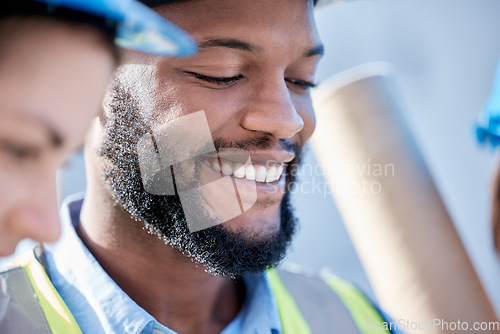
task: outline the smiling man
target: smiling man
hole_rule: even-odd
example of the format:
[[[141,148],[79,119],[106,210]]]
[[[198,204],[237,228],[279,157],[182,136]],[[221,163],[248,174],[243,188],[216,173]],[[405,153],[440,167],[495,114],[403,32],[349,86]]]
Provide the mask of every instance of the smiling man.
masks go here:
[[[87,333],[367,333],[366,323],[384,321],[378,311],[353,287],[334,278],[325,280],[273,269],[284,256],[296,226],[288,191],[293,184],[301,149],[313,132],[315,122],[309,90],[314,86],[314,73],[324,50],[314,24],[312,0],[187,0],[145,2],[157,12],[190,33],[199,43],[200,51],[195,57],[183,59],[154,57],[127,51],[105,99],[104,115],[95,122],[85,146],[88,186],[85,198],[67,202],[65,232],[61,242],[36,249],[37,263],[43,264],[54,287],[53,293],[62,297],[57,306],[71,316],[71,326]],[[369,329],[369,333],[382,333],[386,331]]]

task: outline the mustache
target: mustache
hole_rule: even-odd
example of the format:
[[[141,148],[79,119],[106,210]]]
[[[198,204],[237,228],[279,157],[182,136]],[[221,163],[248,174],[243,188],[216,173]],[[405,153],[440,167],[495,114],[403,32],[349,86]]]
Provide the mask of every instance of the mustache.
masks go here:
[[[229,140],[221,138],[215,138],[213,141],[215,147],[218,152],[220,148],[221,149],[240,149],[249,152],[260,150],[267,150],[272,149],[280,151],[285,151],[290,153],[294,152],[295,156],[298,156],[302,148],[297,144],[288,139],[274,139],[269,136],[263,136],[261,137],[252,138],[237,140]]]

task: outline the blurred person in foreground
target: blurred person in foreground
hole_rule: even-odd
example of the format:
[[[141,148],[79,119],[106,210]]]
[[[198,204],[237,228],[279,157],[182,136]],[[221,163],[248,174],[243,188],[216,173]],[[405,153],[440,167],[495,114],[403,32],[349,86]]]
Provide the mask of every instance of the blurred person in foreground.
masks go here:
[[[92,119],[99,113],[106,88],[112,73],[118,62],[118,50],[114,43],[115,37],[121,45],[143,51],[167,55],[180,55],[192,52],[195,48],[194,42],[190,45],[186,35],[144,5],[135,1],[73,0],[49,1],[9,0],[1,2],[0,8],[0,257],[13,253],[18,242],[25,237],[41,242],[53,242],[60,236],[60,227],[56,196],[56,171],[64,158],[82,145],[84,135]]]
[[[315,124],[310,94],[317,65],[324,51],[314,23],[313,0],[213,0],[145,1],[154,10],[192,35],[198,42],[200,51],[195,57],[181,59],[153,57],[127,51],[106,96],[103,116],[95,120],[85,143],[85,152],[88,186],[85,198],[77,197],[67,201],[63,208],[63,237],[56,243],[39,246],[11,269],[10,273],[29,277],[24,281],[11,279],[6,285],[7,290],[26,291],[34,290],[35,294],[12,294],[19,305],[43,311],[42,316],[25,311],[19,318],[30,316],[47,325],[47,334],[65,325],[63,333],[225,333],[387,333],[382,314],[353,286],[334,277],[322,278],[273,269],[283,258],[297,225],[290,199],[290,192],[302,147],[312,134]]]

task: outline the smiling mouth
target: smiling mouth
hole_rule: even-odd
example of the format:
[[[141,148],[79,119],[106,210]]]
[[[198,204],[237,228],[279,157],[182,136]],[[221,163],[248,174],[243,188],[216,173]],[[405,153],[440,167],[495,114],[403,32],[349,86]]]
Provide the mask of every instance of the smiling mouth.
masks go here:
[[[285,163],[276,163],[267,165],[259,164],[247,164],[238,163],[220,158],[205,158],[204,161],[211,169],[224,175],[240,179],[257,182],[258,183],[272,183],[280,180],[284,173],[285,167]]]

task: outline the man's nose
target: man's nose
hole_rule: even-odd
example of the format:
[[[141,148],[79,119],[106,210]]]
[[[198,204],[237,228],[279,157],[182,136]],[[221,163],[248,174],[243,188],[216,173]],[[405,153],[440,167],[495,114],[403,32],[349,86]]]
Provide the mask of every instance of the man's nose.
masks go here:
[[[304,127],[304,121],[297,111],[284,78],[277,76],[276,78],[263,81],[255,87],[253,92],[250,96],[241,124],[245,129],[255,131],[264,132],[272,135],[278,139],[287,139],[292,137]]]

